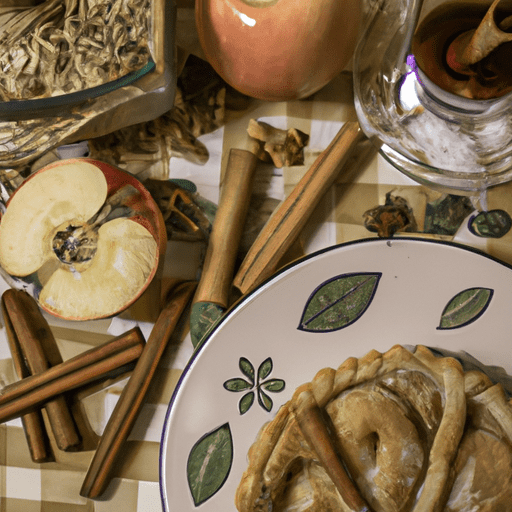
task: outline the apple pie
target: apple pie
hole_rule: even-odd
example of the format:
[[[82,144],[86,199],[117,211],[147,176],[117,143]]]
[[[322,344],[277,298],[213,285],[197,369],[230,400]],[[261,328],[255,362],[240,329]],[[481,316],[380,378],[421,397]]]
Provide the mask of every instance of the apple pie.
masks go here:
[[[419,346],[413,351],[397,345],[384,354],[373,350],[361,359],[349,358],[337,370],[326,368],[319,371],[312,381],[299,387],[289,402],[282,406],[273,420],[263,426],[248,454],[248,465],[237,490],[235,501],[239,512],[352,512],[357,511],[390,512],[504,512],[512,510],[512,404],[500,383],[495,385],[486,374],[478,370],[464,371],[459,361],[451,357],[438,357],[426,347]]]

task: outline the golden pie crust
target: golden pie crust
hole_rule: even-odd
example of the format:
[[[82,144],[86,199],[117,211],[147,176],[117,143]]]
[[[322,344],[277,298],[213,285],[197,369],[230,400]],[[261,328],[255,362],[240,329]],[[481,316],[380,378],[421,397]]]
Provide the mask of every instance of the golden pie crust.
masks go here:
[[[290,401],[280,408],[275,418],[262,428],[248,455],[248,465],[237,490],[235,501],[239,512],[348,512],[359,511],[388,512],[498,512],[512,510],[512,405],[500,384],[493,384],[485,374],[479,371],[464,372],[460,363],[452,357],[436,357],[427,347],[417,346],[414,353],[398,344],[386,353],[372,351],[360,359],[350,357],[336,370],[329,368],[322,369],[311,382],[298,387]]]

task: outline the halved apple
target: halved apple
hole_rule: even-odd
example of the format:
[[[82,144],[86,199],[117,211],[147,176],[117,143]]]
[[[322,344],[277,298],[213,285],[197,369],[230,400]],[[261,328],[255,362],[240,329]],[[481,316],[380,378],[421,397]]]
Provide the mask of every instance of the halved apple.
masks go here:
[[[166,235],[160,211],[149,193],[133,175],[102,162],[90,159],[71,159],[56,162],[42,169],[28,178],[11,197],[0,223],[0,265],[6,273],[34,286],[34,295],[43,309],[59,317],[75,320],[86,320],[109,317],[123,311],[139,297],[153,279],[166,247]]]

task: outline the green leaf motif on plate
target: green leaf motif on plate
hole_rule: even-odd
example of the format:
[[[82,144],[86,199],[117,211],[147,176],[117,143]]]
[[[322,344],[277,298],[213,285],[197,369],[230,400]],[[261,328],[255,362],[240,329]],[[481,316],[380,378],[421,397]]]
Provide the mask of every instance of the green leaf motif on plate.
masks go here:
[[[500,238],[507,234],[512,227],[512,220],[509,214],[503,210],[498,209],[494,210],[481,212],[469,220],[468,225],[471,232],[477,236],[485,238]]]
[[[309,298],[302,316],[298,329],[310,332],[328,332],[337,330],[347,327],[359,319],[365,313],[375,295],[382,273],[351,273],[338,276],[325,282],[316,289]]]
[[[239,413],[242,415],[246,413],[250,408],[253,405],[255,397],[255,393],[252,391],[242,397],[242,398],[239,402]]]
[[[461,292],[451,299],[443,311],[438,329],[455,329],[466,325],[474,321],[484,313],[491,301],[493,294],[493,289],[476,287],[465,290]]]
[[[258,396],[260,404],[262,408],[269,412],[271,411],[273,406],[273,402],[271,398],[264,392],[260,388]]]
[[[251,362],[247,359],[243,357],[241,357],[239,361],[239,365],[240,369],[245,376],[249,378],[251,385],[254,385],[255,370],[254,367]]]
[[[228,477],[232,465],[233,455],[233,444],[231,430],[228,423],[227,423],[206,435],[197,442],[192,449],[189,455],[187,467],[187,476],[189,486],[195,505],[198,506],[206,501],[218,492]]]
[[[191,318],[190,323],[194,328],[191,333],[191,340],[195,349],[198,349],[201,344],[207,337],[207,336],[221,319],[224,311],[221,307],[215,304],[206,302],[197,302],[191,310]]]
[[[279,392],[283,390],[285,386],[285,382],[281,379],[270,379],[262,384],[261,387],[270,392]]]
[[[223,383],[223,387],[227,390],[233,392],[246,392],[239,401],[238,408],[241,415],[247,413],[252,406],[257,395],[259,405],[268,412],[272,411],[273,401],[263,390],[274,393],[280,392],[285,389],[285,381],[281,379],[267,379],[273,370],[273,360],[269,357],[262,362],[258,368],[257,375],[252,363],[247,359],[242,356],[239,360],[239,367],[242,372],[250,381],[237,377],[229,379]]]
[[[241,378],[234,378],[227,381],[226,382],[224,386],[227,390],[231,391],[236,392],[247,390],[252,388],[254,384],[248,382]]]
[[[267,378],[270,374],[273,368],[273,363],[271,358],[270,357],[261,363],[261,364],[258,370],[258,377],[259,381],[262,381]]]

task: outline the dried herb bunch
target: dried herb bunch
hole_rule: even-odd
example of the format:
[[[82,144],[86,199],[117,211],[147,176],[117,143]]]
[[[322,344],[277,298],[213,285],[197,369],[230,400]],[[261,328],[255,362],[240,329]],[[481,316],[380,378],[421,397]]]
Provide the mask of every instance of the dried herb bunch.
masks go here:
[[[34,7],[0,7],[0,99],[4,101],[23,100],[55,96],[83,90],[109,82],[141,68],[149,61],[149,16],[151,0],[47,0]]]
[[[207,62],[190,54],[178,79],[173,109],[150,121],[130,126],[90,141],[91,157],[125,168],[134,174],[140,175],[141,169],[147,174],[167,179],[168,171],[168,162],[171,157],[182,158],[198,164],[205,164],[209,157],[208,149],[198,138],[203,135],[214,131],[224,124],[229,115],[234,115],[247,109],[251,99],[230,87],[213,69]],[[156,162],[165,162],[165,170],[157,172],[149,172],[149,167]]]

